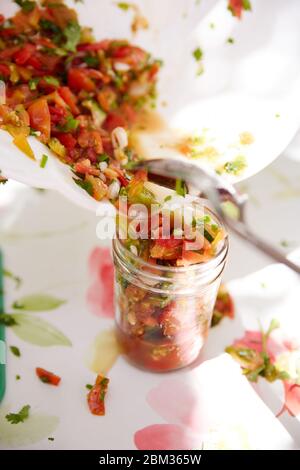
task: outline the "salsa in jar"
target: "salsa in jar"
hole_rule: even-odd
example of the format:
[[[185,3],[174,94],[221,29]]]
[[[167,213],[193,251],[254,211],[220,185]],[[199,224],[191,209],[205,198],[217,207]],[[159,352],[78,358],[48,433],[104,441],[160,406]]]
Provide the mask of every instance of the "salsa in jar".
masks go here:
[[[124,352],[132,363],[145,369],[160,372],[176,369],[189,365],[197,358],[207,336],[211,322],[213,310],[228,251],[227,235],[221,222],[208,206],[206,200],[169,194],[163,201],[158,202],[154,194],[149,187],[146,173],[136,173],[122,194],[127,202],[126,212],[119,202],[116,235],[113,245],[113,251],[116,276],[115,294],[116,298],[116,318],[117,336]],[[183,208],[189,214],[185,219]],[[164,223],[167,214],[169,223]]]

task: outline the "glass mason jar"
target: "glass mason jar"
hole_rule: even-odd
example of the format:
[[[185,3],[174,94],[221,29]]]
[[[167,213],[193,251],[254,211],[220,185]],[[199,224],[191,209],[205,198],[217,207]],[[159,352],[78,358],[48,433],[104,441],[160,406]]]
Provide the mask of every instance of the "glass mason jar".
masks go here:
[[[196,360],[207,336],[210,326],[213,310],[228,252],[228,241],[226,236],[218,253],[207,262],[181,267],[154,265],[145,261],[128,249],[117,236],[113,243],[113,253],[115,268],[115,287],[116,327],[118,340],[124,352],[132,363],[142,368],[158,372],[164,372],[184,367]]]

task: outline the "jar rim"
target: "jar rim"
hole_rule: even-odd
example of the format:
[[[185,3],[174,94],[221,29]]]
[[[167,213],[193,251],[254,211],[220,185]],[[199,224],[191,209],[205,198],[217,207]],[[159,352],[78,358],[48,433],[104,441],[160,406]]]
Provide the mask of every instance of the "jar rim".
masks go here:
[[[203,262],[186,266],[174,266],[154,265],[144,260],[139,256],[135,254],[128,248],[122,243],[116,234],[113,241],[113,247],[121,249],[122,254],[134,262],[139,263],[139,266],[150,270],[157,269],[162,272],[167,272],[175,274],[182,274],[186,272],[197,272],[199,273],[207,271],[216,267],[223,261],[228,251],[229,243],[227,230],[223,241],[223,245],[219,252],[213,257],[208,261]],[[205,209],[212,214],[217,220],[223,229],[226,229],[223,223],[212,209],[206,207]]]

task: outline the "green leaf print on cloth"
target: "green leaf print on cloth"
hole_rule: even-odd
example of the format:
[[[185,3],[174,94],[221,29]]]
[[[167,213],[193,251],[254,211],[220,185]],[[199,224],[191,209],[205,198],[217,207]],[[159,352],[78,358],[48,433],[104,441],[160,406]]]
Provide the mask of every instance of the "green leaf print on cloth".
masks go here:
[[[32,412],[25,421],[16,425],[11,424],[5,417],[10,411],[9,406],[0,407],[0,446],[11,447],[20,447],[26,445],[33,444],[47,438],[54,433],[59,423],[59,418],[56,416],[51,416],[40,413]]]
[[[47,311],[55,309],[65,303],[65,300],[60,299],[50,295],[36,293],[38,294],[33,294],[24,296],[17,300],[13,303],[12,308],[21,310],[34,312]]]
[[[27,314],[19,313],[21,314],[11,314],[17,323],[11,327],[14,332],[17,336],[23,340],[32,344],[45,347],[58,345],[65,346],[72,346],[71,341],[59,330],[46,321],[34,316]]]

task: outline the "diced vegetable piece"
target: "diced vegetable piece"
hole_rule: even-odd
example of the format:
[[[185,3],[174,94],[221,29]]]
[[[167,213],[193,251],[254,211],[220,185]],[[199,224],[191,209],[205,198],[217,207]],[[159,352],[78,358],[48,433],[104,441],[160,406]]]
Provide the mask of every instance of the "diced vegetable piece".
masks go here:
[[[46,383],[50,385],[58,386],[61,380],[62,379],[58,376],[42,368],[38,367],[36,369],[36,373],[39,379],[44,383]]]
[[[35,130],[41,132],[40,140],[45,143],[49,142],[50,137],[51,123],[51,119],[48,104],[46,98],[40,98],[35,101],[28,107],[28,111],[30,119],[30,126]]]
[[[68,84],[71,89],[78,92],[81,90],[86,90],[84,91],[90,92],[94,91],[96,88],[96,86],[92,79],[90,79],[85,70],[81,69],[71,68],[68,73]]]
[[[109,382],[109,379],[102,375],[98,375],[95,384],[89,392],[87,396],[87,400],[90,411],[93,415],[101,416],[105,415],[105,398]]]
[[[96,127],[101,127],[106,118],[106,114],[100,107],[95,100],[86,100],[82,102],[82,105],[86,108],[90,110]]]
[[[50,149],[60,157],[62,158],[65,157],[66,153],[66,149],[64,145],[62,145],[60,141],[56,138],[51,138],[49,142],[48,143]]]

